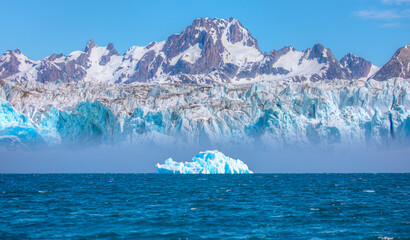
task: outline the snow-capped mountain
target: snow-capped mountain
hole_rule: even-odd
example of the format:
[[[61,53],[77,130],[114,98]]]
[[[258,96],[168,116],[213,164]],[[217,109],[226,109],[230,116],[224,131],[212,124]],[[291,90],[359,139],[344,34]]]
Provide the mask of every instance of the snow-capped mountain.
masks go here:
[[[347,70],[347,78],[350,79],[358,79],[364,77],[369,77],[376,73],[380,68],[374,65],[369,61],[363,58],[357,56],[351,53],[347,53],[340,61],[343,67],[343,68]]]
[[[300,52],[290,46],[263,54],[252,34],[235,19],[219,19],[201,18],[196,20],[181,33],[172,35],[166,41],[153,43],[142,47],[131,47],[121,56],[110,42],[107,46],[96,46],[94,40],[89,40],[84,50],[73,52],[67,56],[55,54],[38,61],[30,60],[18,50],[5,52],[0,58],[0,147],[11,147],[64,144],[83,144],[87,146],[92,143],[117,144],[225,144],[265,145],[272,147],[295,145],[345,145],[359,146],[367,145],[388,146],[393,143],[407,146],[410,142],[410,83],[409,78],[410,44],[398,50],[391,60],[380,69],[368,61],[350,53],[338,61],[330,50],[319,44]]]
[[[122,55],[118,54],[112,43],[105,47],[95,45],[94,40],[90,40],[83,51],[76,51],[66,56],[59,54],[54,54],[42,60],[36,61],[30,60],[18,50],[5,52],[0,58],[0,78],[16,81],[63,82],[125,83],[142,82],[206,83],[246,83],[267,80],[280,80],[291,79],[295,81],[315,80],[354,79],[367,78],[376,72],[378,68],[365,59],[349,54],[342,58],[340,62],[336,59],[330,50],[319,44],[314,45],[312,49],[298,51],[292,47],[286,47],[277,51],[273,50],[269,53],[262,53],[258,46],[257,40],[253,38],[250,32],[236,19],[222,19],[198,18],[179,34],[172,35],[164,42],[155,42],[143,47],[132,47]]]

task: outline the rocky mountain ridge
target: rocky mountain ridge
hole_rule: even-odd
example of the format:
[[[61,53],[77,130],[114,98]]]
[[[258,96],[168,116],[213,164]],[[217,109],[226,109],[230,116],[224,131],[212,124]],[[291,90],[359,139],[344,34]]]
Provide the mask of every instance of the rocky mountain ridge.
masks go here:
[[[389,62],[384,65],[372,78],[373,78],[380,81],[394,77],[400,77],[404,79],[406,79],[410,78],[410,44],[398,49]]]
[[[42,60],[35,61],[26,57],[18,50],[5,52],[0,58],[0,78],[20,82],[28,81],[47,82],[76,82],[113,83],[154,82],[191,83],[248,83],[252,82],[289,79],[294,81],[348,79],[357,79],[373,77],[379,81],[397,77],[408,78],[408,71],[409,53],[399,54],[382,68],[381,71],[367,60],[349,53],[339,61],[334,56],[331,51],[320,44],[316,44],[310,49],[299,51],[290,46],[267,53],[262,53],[256,40],[246,28],[235,18],[223,19],[198,18],[179,34],[173,34],[164,42],[153,42],[144,47],[131,47],[121,56],[110,42],[106,47],[95,45],[94,40],[90,40],[83,51],[75,51],[67,56],[60,54],[54,54]],[[407,52],[407,46],[397,52]],[[397,71],[390,71],[391,68],[398,69]],[[399,66],[404,66],[401,71]]]

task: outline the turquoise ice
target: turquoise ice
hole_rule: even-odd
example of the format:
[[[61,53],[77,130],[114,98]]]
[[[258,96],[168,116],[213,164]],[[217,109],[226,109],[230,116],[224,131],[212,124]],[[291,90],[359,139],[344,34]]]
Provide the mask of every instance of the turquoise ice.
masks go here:
[[[64,83],[46,84],[31,82],[26,84],[4,81],[0,89],[0,131],[15,127],[28,128],[40,135],[48,146],[64,144],[81,146],[99,145],[128,144],[136,146],[146,145],[177,145],[222,146],[254,145],[275,148],[312,145],[325,146],[343,146],[347,145],[360,148],[371,145],[384,147],[395,145],[410,146],[410,96],[409,92],[410,82],[404,79],[392,79],[382,82],[372,80],[366,81],[359,80],[355,81],[342,80],[311,82],[295,82],[277,81],[238,85],[228,84],[224,85],[154,84],[139,84],[135,85],[83,83],[68,84]]]

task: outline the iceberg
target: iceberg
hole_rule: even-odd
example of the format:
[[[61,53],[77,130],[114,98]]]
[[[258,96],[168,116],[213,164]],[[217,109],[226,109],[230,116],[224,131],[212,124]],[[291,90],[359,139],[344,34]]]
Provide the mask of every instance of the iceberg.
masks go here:
[[[248,167],[245,163],[238,159],[233,159],[216,150],[211,151],[210,150],[201,152],[199,154],[192,158],[192,162],[176,162],[171,158],[166,159],[164,164],[157,163],[156,166],[158,170],[158,173],[190,174],[251,174],[253,173]]]

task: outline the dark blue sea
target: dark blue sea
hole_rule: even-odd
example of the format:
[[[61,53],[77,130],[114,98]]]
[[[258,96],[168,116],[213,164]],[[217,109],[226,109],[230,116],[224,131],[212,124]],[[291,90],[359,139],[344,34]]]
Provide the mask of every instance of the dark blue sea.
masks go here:
[[[410,174],[265,174],[243,175],[169,175],[147,174],[33,174],[22,175],[0,174],[0,239],[211,239],[410,239]]]

